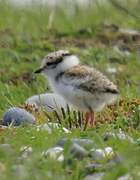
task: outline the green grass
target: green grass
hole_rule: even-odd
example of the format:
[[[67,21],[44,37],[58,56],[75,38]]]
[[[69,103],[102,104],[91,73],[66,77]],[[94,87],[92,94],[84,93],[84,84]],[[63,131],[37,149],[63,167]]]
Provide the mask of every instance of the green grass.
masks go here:
[[[48,85],[42,75],[35,76],[33,72],[40,64],[42,58],[49,52],[59,49],[67,49],[71,50],[80,56],[82,62],[96,67],[107,75],[111,79],[118,84],[120,91],[121,97],[125,98],[126,103],[134,99],[139,100],[140,96],[140,70],[140,63],[139,56],[134,52],[129,56],[120,55],[112,49],[112,44],[108,44],[103,47],[99,42],[99,38],[102,33],[101,23],[108,22],[113,23],[122,27],[140,30],[140,25],[139,20],[123,13],[108,4],[107,6],[99,5],[95,7],[91,6],[88,10],[83,8],[78,7],[73,15],[69,15],[65,8],[50,9],[46,7],[39,7],[35,5],[31,7],[21,8],[17,8],[13,7],[6,2],[0,0],[0,119],[2,119],[3,114],[8,107],[22,105],[25,101],[30,96],[48,91]],[[114,110],[120,114],[112,123],[97,124],[96,128],[85,131],[78,129],[72,129],[70,134],[66,134],[55,129],[51,135],[44,131],[37,131],[37,127],[28,127],[10,128],[0,132],[0,143],[11,144],[12,152],[8,149],[4,150],[0,147],[0,179],[73,179],[75,180],[84,179],[86,170],[85,169],[86,165],[90,163],[91,159],[85,159],[81,161],[73,159],[71,165],[49,159],[43,158],[41,154],[45,150],[54,146],[59,139],[64,137],[71,138],[87,138],[92,139],[95,143],[95,148],[102,148],[110,145],[116,153],[120,154],[123,158],[123,162],[115,165],[107,169],[107,162],[103,163],[106,174],[104,179],[116,179],[123,174],[130,173],[134,179],[139,179],[140,158],[139,154],[140,148],[139,138],[140,134],[139,129],[139,106],[132,110],[130,102],[131,115],[126,117],[123,113],[128,112],[129,106],[122,107],[122,110],[116,105]],[[116,139],[104,142],[103,135],[107,132],[118,132],[120,127],[136,141],[135,145],[127,141]],[[33,148],[33,153],[26,159],[22,159],[20,149],[23,146],[29,146]],[[115,75],[109,74],[106,70],[108,66],[114,67],[119,70]],[[23,165],[24,170],[15,173],[14,168],[15,165]],[[137,7],[135,13],[139,15],[139,8]],[[107,108],[105,117],[108,117],[109,111]],[[52,22],[50,22],[50,16],[53,16]],[[66,148],[66,154],[68,154],[68,149]],[[45,122],[46,116],[43,116]],[[115,61],[111,60],[116,57]]]

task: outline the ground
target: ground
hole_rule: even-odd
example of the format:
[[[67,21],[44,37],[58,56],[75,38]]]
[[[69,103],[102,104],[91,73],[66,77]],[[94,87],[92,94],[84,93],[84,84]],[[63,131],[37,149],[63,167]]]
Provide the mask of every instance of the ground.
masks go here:
[[[84,131],[80,130],[80,123],[76,129],[73,120],[69,135],[55,128],[51,134],[44,130],[38,130],[36,126],[30,127],[9,128],[4,130],[0,129],[0,143],[9,145],[3,148],[0,144],[0,179],[14,179],[18,177],[18,179],[83,179],[87,176],[86,166],[94,162],[89,158],[78,161],[74,157],[70,165],[66,162],[59,162],[51,159],[46,159],[42,156],[42,152],[52,147],[62,138],[87,138],[96,142],[94,148],[103,148],[108,146],[112,147],[114,152],[123,158],[122,162],[114,164],[110,167],[107,166],[108,160],[101,162],[103,169],[98,169],[97,172],[106,172],[104,179],[116,179],[121,176],[129,173],[133,179],[139,179],[140,158],[139,154],[140,148],[139,144],[140,128],[140,70],[140,55],[139,51],[140,35],[136,33],[135,35],[120,31],[121,28],[128,29],[140,30],[139,19],[126,12],[122,12],[111,5],[103,6],[91,7],[87,10],[76,6],[73,14],[69,14],[65,9],[59,8],[53,10],[46,7],[40,7],[33,5],[32,7],[20,8],[13,7],[7,3],[0,2],[0,101],[0,119],[2,119],[4,113],[10,106],[21,106],[25,108],[24,102],[29,97],[33,95],[50,91],[49,86],[42,75],[35,76],[33,72],[37,69],[40,64],[42,58],[48,53],[57,49],[67,49],[77,54],[80,58],[82,62],[95,67],[104,73],[119,86],[120,96],[118,102],[114,105],[105,108],[102,112],[97,114],[96,123],[95,128]],[[112,138],[105,142],[103,136],[108,132],[117,134],[121,130],[132,138],[134,142],[130,142],[128,139],[124,140],[116,138]],[[28,158],[22,158],[22,146],[32,147],[32,151]],[[41,115],[33,111],[38,120],[38,124],[46,122],[47,116],[39,111]],[[69,155],[66,147],[65,153],[66,161]],[[63,117],[62,121],[67,121],[68,113],[65,118]],[[117,52],[116,47],[123,50]],[[51,115],[54,122],[56,117]],[[135,13],[138,14],[138,8],[137,7]]]

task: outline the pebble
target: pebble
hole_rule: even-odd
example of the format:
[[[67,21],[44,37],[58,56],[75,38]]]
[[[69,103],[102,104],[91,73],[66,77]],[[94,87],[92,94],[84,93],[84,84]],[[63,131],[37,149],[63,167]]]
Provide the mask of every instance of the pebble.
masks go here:
[[[131,175],[127,173],[127,174],[124,175],[118,178],[117,180],[132,180],[134,179],[130,176]]]
[[[22,155],[21,154],[22,158],[27,158],[31,155],[33,151],[32,147],[28,146],[22,146],[20,149],[20,151]]]
[[[48,132],[50,135],[52,133],[54,129],[59,129],[64,132],[67,133],[71,133],[71,131],[64,127],[61,127],[60,124],[56,123],[52,123],[51,122],[47,123],[40,125],[37,126],[37,131],[44,130]]]
[[[127,49],[123,49],[118,46],[114,46],[113,48],[115,52],[116,51],[119,55],[126,56],[130,56],[131,54],[131,52],[126,48]]]
[[[44,93],[46,94],[35,95],[30,97],[26,100],[26,104],[32,105],[34,104],[38,106],[39,107],[44,106],[47,111],[51,112],[55,110],[59,110],[60,111],[62,107],[66,110],[67,108],[67,103],[64,99],[64,98],[57,94],[53,93]]]
[[[113,158],[115,154],[114,153],[112,147],[106,147],[103,149],[92,149],[90,150],[90,154],[93,160],[100,161],[105,159],[105,158],[109,159]]]
[[[75,143],[73,143],[70,148],[70,154],[74,157],[78,159],[83,159],[84,157],[88,157],[88,151],[86,149],[79,145]]]
[[[3,120],[2,124],[5,126],[7,126],[11,125],[16,126],[28,124],[34,124],[35,122],[35,117],[31,114],[25,110],[21,108],[15,107],[13,107],[9,109],[4,113]]]
[[[88,157],[88,151],[86,149],[79,145],[75,143],[71,144],[68,148],[68,153],[70,156],[81,160],[82,159],[85,157]],[[57,146],[52,148],[51,148],[46,151],[45,151],[41,154],[45,157],[49,157],[53,159],[58,161],[62,161],[64,160],[64,156],[63,154],[64,148],[59,146]]]
[[[16,180],[19,176],[19,179],[28,179],[28,173],[24,165],[18,164],[20,165],[13,165],[12,167],[12,171],[15,176],[15,178]]]
[[[11,155],[13,152],[13,150],[10,144],[0,144],[0,151],[4,152],[7,156],[7,154]]]
[[[56,146],[58,146],[64,148],[66,144],[67,146],[68,144],[69,151],[68,153],[73,157],[74,157],[81,160],[82,159],[89,156],[89,151],[87,149],[92,146],[93,147],[94,142],[91,140],[85,138],[81,139],[83,138],[74,138],[70,139],[66,138],[63,138],[59,140],[56,144]]]
[[[116,133],[113,133],[109,132],[111,133],[106,133],[104,136],[104,141],[106,141],[112,138],[117,138],[121,140],[126,140],[132,143],[135,143],[132,137],[131,137],[122,131],[120,129],[120,132],[115,134]]]
[[[104,173],[95,173],[91,175],[87,175],[84,179],[85,180],[102,180],[104,175]]]
[[[90,164],[85,167],[86,171],[86,174],[90,174],[97,171],[100,171],[105,169],[104,166],[104,165],[97,163],[92,163]]]
[[[64,161],[64,157],[63,153],[64,149],[61,147],[54,147],[49,149],[48,150],[43,152],[42,155],[43,156],[46,158],[48,157],[54,160],[61,161],[59,162]]]
[[[11,149],[11,145],[9,144],[0,144],[0,149],[7,150]]]
[[[70,141],[71,143],[75,143],[84,147],[87,148],[90,146],[93,146],[94,144],[95,143],[91,140],[86,138],[75,138],[69,139],[67,138],[63,138],[59,140],[56,145],[59,146],[64,147],[67,142]]]
[[[116,74],[117,73],[117,69],[114,67],[110,67],[108,66],[106,70],[108,73],[112,74]]]

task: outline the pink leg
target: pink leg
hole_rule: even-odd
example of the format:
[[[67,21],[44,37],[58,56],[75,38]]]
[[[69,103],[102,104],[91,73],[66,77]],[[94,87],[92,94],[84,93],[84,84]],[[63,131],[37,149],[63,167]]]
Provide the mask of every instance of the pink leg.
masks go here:
[[[95,118],[95,113],[94,112],[90,112],[90,127],[93,127],[94,126]]]
[[[95,116],[94,112],[86,112],[85,117],[85,124],[84,129],[85,131],[87,127],[93,127],[94,125]]]

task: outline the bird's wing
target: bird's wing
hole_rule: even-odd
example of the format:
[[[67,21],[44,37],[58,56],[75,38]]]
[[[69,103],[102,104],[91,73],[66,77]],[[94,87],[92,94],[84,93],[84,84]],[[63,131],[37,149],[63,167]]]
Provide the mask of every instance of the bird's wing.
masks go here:
[[[102,73],[95,69],[84,65],[77,65],[66,72],[62,74],[62,76],[61,80],[64,84],[69,85],[75,86],[75,87],[83,90],[84,91],[88,91],[89,93],[100,92],[98,93],[102,92],[107,93],[118,94],[118,90],[116,85],[115,85],[105,76]]]

